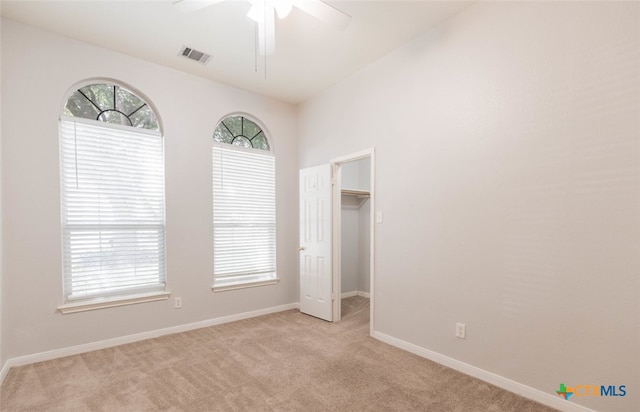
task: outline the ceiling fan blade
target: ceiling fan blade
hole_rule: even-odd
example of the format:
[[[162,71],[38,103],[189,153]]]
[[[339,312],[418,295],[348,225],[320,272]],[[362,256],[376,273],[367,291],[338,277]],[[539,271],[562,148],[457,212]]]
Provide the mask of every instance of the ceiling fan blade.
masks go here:
[[[225,0],[177,0],[172,3],[174,7],[184,13],[188,13],[199,10],[220,2]]]
[[[294,0],[293,5],[301,10],[322,21],[341,30],[345,29],[350,24],[351,16],[320,0]]]

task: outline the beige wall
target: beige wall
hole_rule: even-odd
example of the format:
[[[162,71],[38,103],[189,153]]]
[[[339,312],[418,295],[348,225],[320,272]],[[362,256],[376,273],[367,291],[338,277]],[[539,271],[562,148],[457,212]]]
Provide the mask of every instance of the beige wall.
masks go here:
[[[359,221],[358,258],[358,290],[366,293],[370,293],[370,283],[371,233],[371,199],[366,199],[360,207],[358,217]],[[371,158],[366,158],[359,161],[359,173],[360,187],[362,190],[371,191]]]
[[[3,324],[3,360],[47,351],[296,302],[297,298],[297,137],[295,107],[139,60],[12,22],[3,19],[2,24],[2,162],[3,278],[6,294],[2,302]],[[137,88],[155,104],[164,127],[165,142],[167,263],[168,291],[183,299],[183,309],[175,310],[171,300],[65,315],[55,310],[62,303],[61,244],[57,124],[65,93],[77,82],[94,77],[114,78]],[[211,157],[212,133],[221,117],[236,111],[250,113],[264,123],[271,135],[277,158],[277,267],[281,282],[277,285],[212,294],[212,228]]]
[[[376,225],[375,330],[553,395],[559,384],[627,385],[629,391],[640,386],[640,147],[640,4],[608,2],[480,2],[301,106],[299,118],[301,168],[327,162],[332,158],[376,146],[376,211],[384,212],[384,223]],[[570,401],[599,410],[619,411],[640,410],[640,398],[630,392],[626,398],[574,398]],[[467,340],[455,339],[455,322],[467,323]]]
[[[2,224],[3,220],[2,209],[2,170],[3,166],[2,159],[2,129],[0,126],[0,370],[5,363],[3,339],[4,335],[3,330],[5,312],[3,308],[3,278],[4,280],[3,271],[3,254],[2,231]],[[0,54],[0,96],[2,96],[2,77],[1,75],[2,71],[1,66],[2,58]],[[0,98],[0,118],[1,120],[2,106],[2,102]]]

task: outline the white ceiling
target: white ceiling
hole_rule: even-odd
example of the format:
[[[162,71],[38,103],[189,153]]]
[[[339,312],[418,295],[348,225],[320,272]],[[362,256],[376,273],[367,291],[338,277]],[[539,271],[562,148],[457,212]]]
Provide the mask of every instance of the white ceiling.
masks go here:
[[[294,8],[288,17],[276,22],[276,53],[266,58],[255,56],[255,25],[245,16],[250,6],[248,0],[228,0],[186,15],[172,6],[172,0],[149,1],[141,0],[118,1],[76,0],[12,1],[2,0],[0,4],[2,16],[11,19],[209,79],[292,103],[299,103],[332,85],[468,6],[470,1],[374,1],[370,0],[348,1],[327,0],[327,2],[352,16],[351,24],[343,32],[335,29]],[[211,54],[212,58],[206,66],[177,56],[183,45]]]

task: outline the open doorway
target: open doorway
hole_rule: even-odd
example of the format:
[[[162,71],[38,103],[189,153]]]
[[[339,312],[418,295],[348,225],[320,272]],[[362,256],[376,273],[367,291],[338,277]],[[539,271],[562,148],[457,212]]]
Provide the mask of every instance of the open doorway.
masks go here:
[[[369,149],[364,151],[332,160],[330,164],[324,164],[300,170],[299,188],[300,198],[300,242],[299,247],[300,279],[300,312],[332,322],[339,322],[342,318],[342,258],[356,259],[355,281],[345,278],[345,298],[356,297],[366,299],[369,309],[368,314],[369,334],[372,335],[374,330],[375,298],[375,258],[374,254],[375,236],[374,219],[375,213],[375,162],[374,149]],[[343,225],[342,206],[344,193],[346,210],[357,210],[357,245],[345,245],[346,251],[342,250],[343,243],[342,238]],[[352,170],[358,170],[355,175]],[[366,310],[359,313],[366,314]]]
[[[374,151],[371,149],[366,151],[331,160],[335,181],[333,199],[333,271],[334,277],[333,282],[335,294],[334,307],[334,321],[338,321],[352,312],[369,308],[369,317],[370,335],[373,331],[373,316],[374,230]]]

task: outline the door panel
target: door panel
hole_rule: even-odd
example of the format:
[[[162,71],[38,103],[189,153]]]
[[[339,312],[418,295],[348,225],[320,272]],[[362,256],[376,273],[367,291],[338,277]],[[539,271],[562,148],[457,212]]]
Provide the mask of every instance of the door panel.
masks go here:
[[[332,322],[332,226],[331,212],[332,208],[332,196],[331,169],[330,164],[300,170],[299,184],[300,188],[300,306],[301,312]]]

